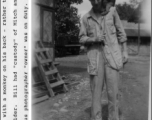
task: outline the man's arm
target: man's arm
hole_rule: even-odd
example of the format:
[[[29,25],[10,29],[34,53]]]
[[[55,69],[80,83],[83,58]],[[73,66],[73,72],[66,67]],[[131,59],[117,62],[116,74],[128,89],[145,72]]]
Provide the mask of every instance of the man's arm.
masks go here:
[[[83,16],[81,23],[79,35],[79,42],[82,44],[88,44],[96,41],[97,38],[95,37],[89,37],[87,34],[87,26],[85,18]]]
[[[126,42],[123,42],[122,45],[124,53],[125,52],[127,52],[127,46]]]
[[[114,21],[117,33],[117,37],[119,42],[120,42],[122,46],[123,52],[122,51],[123,55],[124,63],[127,62],[128,58],[127,46],[127,42],[126,44],[127,40],[126,33],[125,32],[120,19],[118,14],[116,10],[115,9],[114,16]]]
[[[118,41],[121,43],[128,41],[127,40],[126,34],[122,25],[121,21],[117,12],[115,8],[114,13],[114,23],[116,28]]]
[[[123,42],[122,44],[123,50],[122,54],[123,58],[123,63],[126,63],[128,60],[128,54],[126,42]]]

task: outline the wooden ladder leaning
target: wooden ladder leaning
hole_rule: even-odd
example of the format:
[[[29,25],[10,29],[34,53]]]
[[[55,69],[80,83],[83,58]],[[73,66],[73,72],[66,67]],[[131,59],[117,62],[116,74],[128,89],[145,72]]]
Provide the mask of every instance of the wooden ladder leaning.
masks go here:
[[[43,47],[38,49],[37,49],[35,53],[37,64],[38,62],[38,67],[40,71],[42,77],[47,90],[46,92],[48,93],[49,97],[56,96],[54,95],[60,92],[67,92],[68,90],[68,89],[59,73],[54,63],[54,62],[51,57],[50,53],[50,49],[49,48],[45,48]],[[34,96],[37,97],[41,95],[39,95]]]

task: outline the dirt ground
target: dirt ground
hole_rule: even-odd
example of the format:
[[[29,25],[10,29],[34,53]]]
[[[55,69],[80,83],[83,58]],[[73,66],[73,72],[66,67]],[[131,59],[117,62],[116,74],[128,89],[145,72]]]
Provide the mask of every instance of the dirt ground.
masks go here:
[[[55,59],[61,64],[57,67],[63,77],[64,75],[65,79],[67,79],[80,82],[78,83],[80,84],[75,85],[69,89],[69,92],[62,94],[60,94],[47,100],[33,105],[32,108],[32,120],[90,120],[91,95],[90,91],[89,82],[88,76],[86,68],[86,62],[87,60],[86,55],[77,55],[79,56],[74,56],[59,58]],[[138,56],[129,56],[129,61],[125,66],[125,68],[120,71],[119,91],[120,95],[119,102],[120,100],[120,107],[123,120],[148,120],[148,100],[149,80],[150,58],[147,54],[146,56],[142,55]],[[102,111],[103,113],[103,120],[107,120],[107,100],[106,93],[103,93],[102,105],[103,107]]]

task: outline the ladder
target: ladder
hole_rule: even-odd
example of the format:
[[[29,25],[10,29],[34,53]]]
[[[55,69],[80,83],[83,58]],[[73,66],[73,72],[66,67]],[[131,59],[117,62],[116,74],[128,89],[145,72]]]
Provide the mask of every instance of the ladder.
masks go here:
[[[46,91],[42,93],[38,94],[37,93],[34,97],[36,98],[41,96],[44,95],[48,94],[50,98],[51,97],[54,96],[58,93],[63,92],[67,92],[68,90],[68,89],[59,73],[51,57],[52,57],[50,51],[50,49],[48,48],[44,48],[42,45],[42,47],[36,50],[35,54],[36,60],[38,64],[38,67],[40,71],[43,81],[39,83],[37,83],[32,87],[41,86],[43,82],[43,84],[46,88]]]

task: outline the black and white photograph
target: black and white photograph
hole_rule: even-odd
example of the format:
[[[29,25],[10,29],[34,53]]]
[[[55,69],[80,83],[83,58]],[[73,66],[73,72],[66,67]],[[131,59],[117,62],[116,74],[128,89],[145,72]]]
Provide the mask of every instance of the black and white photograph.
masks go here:
[[[151,118],[151,67],[150,68],[151,54],[151,0],[32,0],[31,5],[31,67],[31,120],[150,120]]]

